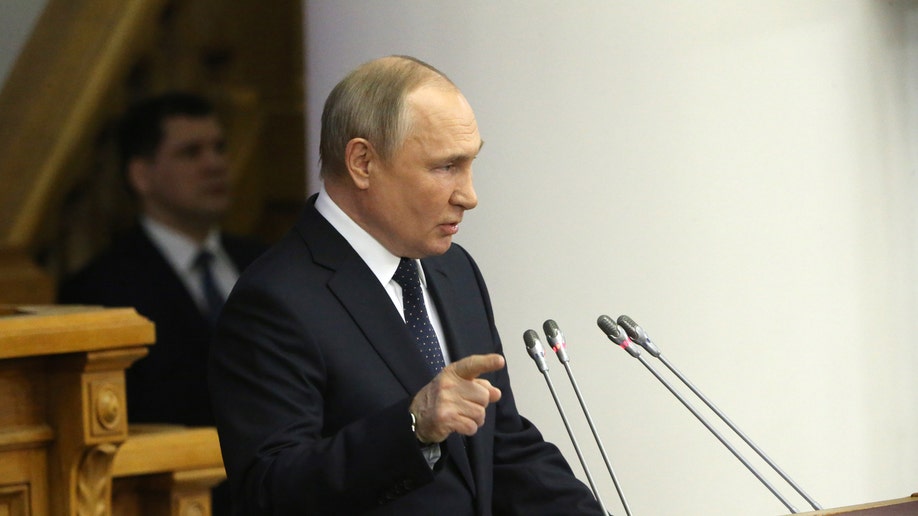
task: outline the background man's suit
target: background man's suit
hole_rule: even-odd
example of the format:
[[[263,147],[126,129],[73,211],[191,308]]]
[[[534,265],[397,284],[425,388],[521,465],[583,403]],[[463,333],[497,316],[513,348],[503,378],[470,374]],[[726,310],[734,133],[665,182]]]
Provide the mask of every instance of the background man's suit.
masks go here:
[[[574,478],[556,447],[544,442],[537,430],[517,413],[506,369],[481,376],[503,391],[501,401],[488,405],[485,425],[472,437],[450,436],[443,445],[444,457],[431,472],[411,429],[408,407],[413,395],[433,378],[405,324],[381,284],[354,250],[315,209],[313,197],[295,228],[242,275],[223,310],[212,354],[210,377],[223,454],[234,493],[262,504],[257,507],[234,507],[238,514],[294,514],[441,514],[445,515],[540,514],[601,513],[585,486]],[[502,351],[484,281],[470,256],[455,243],[445,255],[422,259],[428,285],[440,315],[452,359]]]
[[[214,425],[206,382],[206,362],[213,329],[175,272],[141,227],[137,226],[119,237],[110,249],[62,285],[59,296],[59,303],[96,304],[113,307],[129,305],[156,324],[156,341],[148,356],[136,362],[126,372],[129,421],[134,422],[164,422],[189,425]],[[238,270],[242,270],[264,250],[264,246],[236,237],[222,235],[221,243]]]

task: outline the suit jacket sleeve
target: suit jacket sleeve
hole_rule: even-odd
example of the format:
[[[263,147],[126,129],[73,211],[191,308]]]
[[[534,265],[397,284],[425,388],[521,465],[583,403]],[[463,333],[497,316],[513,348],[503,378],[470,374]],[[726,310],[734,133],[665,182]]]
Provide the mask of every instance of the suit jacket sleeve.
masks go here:
[[[255,264],[252,276],[243,275],[224,307],[211,355],[209,378],[225,462],[234,494],[234,511],[239,514],[337,514],[362,512],[414,487],[431,481],[433,476],[410,429],[409,398],[404,392],[387,397],[385,406],[363,399],[352,399],[349,411],[357,411],[364,405],[373,409],[362,417],[348,420],[340,415],[339,401],[355,394],[342,391],[341,382],[365,380],[373,383],[373,372],[357,353],[350,360],[354,375],[342,380],[341,356],[327,356],[329,342],[339,341],[345,349],[349,339],[361,340],[359,333],[320,294],[324,288],[308,288],[313,279],[298,276],[292,267],[280,283],[265,280],[264,271],[275,268],[271,255],[264,262]],[[293,293],[286,287],[294,284],[302,288]],[[390,391],[389,386],[381,385],[380,390]],[[305,299],[290,299],[297,295]]]

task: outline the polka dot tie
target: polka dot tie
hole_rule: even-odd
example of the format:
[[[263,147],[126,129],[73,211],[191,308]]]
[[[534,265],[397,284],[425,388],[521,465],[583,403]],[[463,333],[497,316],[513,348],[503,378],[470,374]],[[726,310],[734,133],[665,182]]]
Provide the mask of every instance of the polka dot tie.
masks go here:
[[[434,373],[438,373],[445,365],[437,336],[430,322],[418,273],[414,260],[407,258],[402,258],[393,278],[402,288],[403,296],[403,303],[405,322],[416,341],[420,352]]]

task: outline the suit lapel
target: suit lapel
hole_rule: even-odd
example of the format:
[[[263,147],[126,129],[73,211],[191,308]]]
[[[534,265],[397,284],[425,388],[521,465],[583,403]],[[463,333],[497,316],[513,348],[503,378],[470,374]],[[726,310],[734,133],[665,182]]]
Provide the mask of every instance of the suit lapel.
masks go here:
[[[455,289],[446,270],[427,260],[422,260],[428,287],[440,318],[450,355],[455,361],[476,352],[474,345],[458,329],[463,327],[462,305],[461,300],[457,297]],[[453,434],[447,441],[447,445],[464,479],[472,491],[476,493],[476,487],[468,452],[465,447],[472,444],[474,438],[464,438],[457,434]]]
[[[414,341],[388,295],[374,274],[348,243],[315,209],[312,198],[297,227],[299,232],[309,248],[316,263],[333,271],[328,287],[350,315],[375,350],[408,393],[414,394],[433,378],[416,347]]]
[[[457,293],[452,279],[448,271],[442,267],[440,261],[430,260],[422,260],[428,287],[441,320],[451,357],[455,360],[473,354],[487,353],[488,349],[477,343],[476,337],[471,337],[467,330],[480,325],[480,321],[468,318],[466,308],[468,301],[461,298]]]
[[[362,260],[357,258],[343,262],[329,283],[329,287],[349,313],[373,347],[408,393],[414,394],[433,378],[430,371],[417,349],[414,341],[388,295],[372,273]]]
[[[137,281],[145,281],[149,283],[148,291],[161,298],[174,300],[170,308],[171,317],[176,321],[184,321],[184,328],[194,328],[199,332],[206,333],[210,331],[210,324],[203,314],[177,272],[172,266],[162,252],[151,239],[143,228],[138,227],[129,248],[131,252],[135,253],[135,258],[138,262],[147,264],[143,267],[144,272]]]
[[[371,270],[347,242],[315,208],[312,197],[297,226],[298,231],[311,251],[314,261],[320,265],[334,271],[328,286],[390,370],[410,395],[416,393],[433,378],[429,368],[416,348],[414,340],[388,295]],[[429,287],[443,325],[451,355],[455,357],[466,356],[470,349],[459,337],[454,329],[458,323],[454,306],[456,301],[453,290],[444,271],[437,269],[428,273],[425,267]],[[471,490],[475,493],[475,485],[464,441],[458,434],[453,434],[446,441],[448,452]]]

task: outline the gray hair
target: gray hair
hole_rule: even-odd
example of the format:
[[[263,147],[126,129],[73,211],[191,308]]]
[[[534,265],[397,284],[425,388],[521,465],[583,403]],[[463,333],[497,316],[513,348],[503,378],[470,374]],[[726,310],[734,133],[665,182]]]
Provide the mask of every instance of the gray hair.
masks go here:
[[[456,87],[441,71],[418,59],[407,56],[389,56],[365,63],[350,73],[336,85],[326,100],[321,121],[320,158],[320,174],[325,178],[345,173],[345,150],[348,142],[355,138],[364,138],[370,142],[385,162],[392,157],[408,135],[411,122],[405,100],[407,95],[422,85],[438,81]]]

